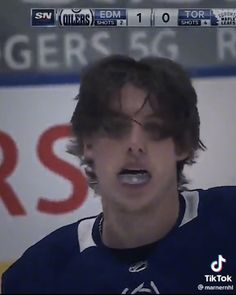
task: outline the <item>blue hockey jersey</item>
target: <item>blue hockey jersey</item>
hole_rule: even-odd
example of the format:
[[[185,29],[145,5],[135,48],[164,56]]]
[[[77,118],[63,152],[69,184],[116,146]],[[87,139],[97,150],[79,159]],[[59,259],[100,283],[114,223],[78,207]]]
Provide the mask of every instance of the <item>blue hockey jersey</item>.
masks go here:
[[[28,249],[2,276],[2,294],[19,293],[45,293],[57,294],[61,293],[114,294],[130,294],[143,293],[151,294],[203,293],[216,294],[236,293],[236,239],[235,235],[236,221],[236,187],[229,186],[227,187],[217,187],[206,190],[196,190],[181,192],[180,197],[180,211],[176,225],[163,239],[148,245],[132,249],[114,249],[106,247],[102,242],[99,231],[99,223],[102,217],[102,213],[97,216],[82,219],[75,223],[59,228]]]

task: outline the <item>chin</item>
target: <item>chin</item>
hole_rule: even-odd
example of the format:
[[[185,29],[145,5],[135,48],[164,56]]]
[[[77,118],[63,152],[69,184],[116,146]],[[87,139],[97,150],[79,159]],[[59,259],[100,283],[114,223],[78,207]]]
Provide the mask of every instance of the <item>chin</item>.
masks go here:
[[[118,208],[123,211],[125,211],[131,213],[143,211],[154,207],[154,203],[156,203],[157,199],[152,193],[152,195],[148,194],[136,194],[136,196],[132,195],[133,196],[127,196],[123,195],[119,197],[117,195],[116,197],[116,201],[115,201],[117,208]]]

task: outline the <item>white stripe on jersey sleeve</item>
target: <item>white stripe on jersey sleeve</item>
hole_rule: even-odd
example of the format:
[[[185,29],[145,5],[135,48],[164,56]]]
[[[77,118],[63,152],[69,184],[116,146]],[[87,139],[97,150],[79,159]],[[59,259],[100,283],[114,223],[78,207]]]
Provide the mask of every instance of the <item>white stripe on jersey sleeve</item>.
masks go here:
[[[178,226],[180,227],[189,222],[198,216],[199,195],[199,192],[197,191],[186,191],[181,193],[181,195],[184,197],[186,206],[184,215],[181,224]]]
[[[96,219],[96,217],[92,218],[81,220],[78,227],[78,239],[80,247],[80,252],[82,253],[86,248],[97,246],[94,241],[92,235],[93,226]]]

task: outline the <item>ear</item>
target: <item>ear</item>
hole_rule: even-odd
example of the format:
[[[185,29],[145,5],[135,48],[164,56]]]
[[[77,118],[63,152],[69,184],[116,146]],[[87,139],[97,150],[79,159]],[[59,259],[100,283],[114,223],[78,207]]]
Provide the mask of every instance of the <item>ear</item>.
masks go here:
[[[186,159],[190,154],[190,152],[185,148],[184,150],[184,148],[177,145],[175,145],[176,160],[178,161],[182,161]]]
[[[191,151],[185,146],[184,148],[184,146],[179,144],[175,142],[174,141],[174,146],[175,150],[176,160],[177,162],[182,161],[188,158],[190,154]]]
[[[85,157],[85,158],[89,159],[93,159],[94,150],[93,146],[94,147],[93,143],[91,139],[86,139],[88,138],[84,139],[83,144],[83,153]]]
[[[176,160],[179,161],[185,160],[189,155],[189,152],[185,151],[180,151],[182,152],[178,151],[176,153]]]

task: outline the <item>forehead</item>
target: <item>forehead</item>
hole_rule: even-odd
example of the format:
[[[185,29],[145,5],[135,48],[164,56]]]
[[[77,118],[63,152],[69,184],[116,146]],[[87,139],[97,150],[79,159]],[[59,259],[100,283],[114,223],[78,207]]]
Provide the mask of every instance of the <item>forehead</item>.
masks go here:
[[[110,104],[111,109],[117,112],[120,112],[124,114],[132,117],[141,116],[148,116],[154,114],[154,111],[150,104],[150,102],[148,98],[149,94],[146,90],[138,87],[130,83],[126,83],[121,89],[119,93],[115,98],[111,100],[111,106]]]

